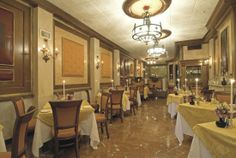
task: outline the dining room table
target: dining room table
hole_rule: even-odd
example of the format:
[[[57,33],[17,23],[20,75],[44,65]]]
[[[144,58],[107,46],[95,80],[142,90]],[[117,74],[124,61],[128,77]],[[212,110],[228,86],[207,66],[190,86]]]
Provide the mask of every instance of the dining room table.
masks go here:
[[[149,91],[150,91],[148,86],[145,86],[144,89],[143,93],[144,97],[143,95],[144,99],[146,99],[148,98]]]
[[[122,98],[122,110],[125,111],[130,110],[130,105],[129,96],[129,92],[128,91],[124,91]],[[96,102],[99,106],[100,108],[101,98],[102,93],[100,92],[98,92],[96,98]]]
[[[51,107],[49,103],[46,103],[37,115],[36,125],[33,139],[32,152],[35,157],[40,157],[40,149],[44,144],[45,143],[49,141],[53,138],[53,124],[54,126],[53,120],[53,116]],[[97,124],[96,122],[94,110],[89,103],[85,100],[83,100],[80,111],[79,120],[79,125],[80,135],[85,135],[90,137],[90,145],[93,149],[97,149],[97,147],[100,142],[100,141]]]
[[[235,158],[236,156],[236,149],[235,151],[236,143],[236,119],[233,119],[232,124],[232,125],[226,128],[221,128],[217,127],[215,121],[199,124],[195,125],[193,129],[194,134],[192,142],[188,156],[188,158]]]
[[[190,105],[189,103],[178,104],[180,105],[177,107],[178,114],[177,115],[175,130],[175,134],[178,140],[180,145],[181,145],[183,140],[184,140],[184,134],[186,135],[193,136],[193,127],[198,124],[203,123],[209,122],[217,120],[217,116],[215,112],[215,110],[218,104],[217,102],[211,102],[199,101],[198,104],[194,105]]]
[[[142,104],[140,92],[141,91],[137,90],[136,99],[136,100],[138,104],[138,106],[141,106]],[[123,92],[125,93],[123,94],[127,95],[127,96],[129,99],[130,91],[128,90]]]
[[[3,125],[0,124],[0,152],[6,152],[6,147],[3,135]]]
[[[168,94],[167,99],[168,112],[171,116],[172,119],[176,116],[177,112],[177,108],[179,104],[181,104],[185,102],[187,97],[188,97],[189,93],[190,92],[181,91],[177,94]]]

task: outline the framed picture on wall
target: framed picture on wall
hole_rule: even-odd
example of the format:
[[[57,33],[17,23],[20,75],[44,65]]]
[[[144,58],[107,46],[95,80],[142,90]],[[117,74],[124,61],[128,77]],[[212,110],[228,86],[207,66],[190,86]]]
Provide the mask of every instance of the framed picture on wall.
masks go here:
[[[228,34],[227,36],[228,32],[226,27],[221,33],[221,72],[223,75],[228,72],[228,55],[229,57],[228,50]]]

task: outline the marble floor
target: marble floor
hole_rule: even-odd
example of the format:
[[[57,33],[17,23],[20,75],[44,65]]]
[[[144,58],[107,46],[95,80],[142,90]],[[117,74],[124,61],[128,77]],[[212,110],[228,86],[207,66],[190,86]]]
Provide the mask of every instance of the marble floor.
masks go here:
[[[119,119],[116,120],[111,124],[109,126],[110,139],[107,139],[105,132],[101,137],[101,142],[97,150],[93,150],[89,145],[89,139],[83,138],[81,142],[80,153],[80,158],[186,158],[188,154],[190,147],[192,138],[186,136],[182,145],[183,146],[179,146],[176,138],[174,134],[175,120],[170,119],[170,115],[167,112],[166,99],[159,99],[157,100],[147,101],[143,102],[143,105],[138,110],[135,116],[131,115],[126,116],[122,124]],[[73,147],[70,148],[62,149],[60,153],[60,158],[74,158],[75,156]],[[41,158],[49,158],[53,157],[52,146],[50,143],[41,151]],[[32,137],[30,142],[28,143],[32,142]],[[30,150],[29,153],[31,155]]]

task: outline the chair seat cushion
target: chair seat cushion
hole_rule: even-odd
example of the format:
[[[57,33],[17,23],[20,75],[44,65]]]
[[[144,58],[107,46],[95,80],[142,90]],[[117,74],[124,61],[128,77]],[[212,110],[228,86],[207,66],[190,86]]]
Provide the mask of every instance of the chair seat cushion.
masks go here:
[[[75,132],[74,128],[70,128],[68,129],[62,129],[58,130],[58,138],[67,138],[74,137],[75,136]],[[54,130],[53,131],[53,135],[55,135]]]
[[[102,122],[106,121],[106,119],[105,114],[100,114],[96,113],[95,115],[97,123],[98,122]]]
[[[11,152],[0,152],[0,158],[11,158]]]
[[[120,104],[116,104],[118,105],[112,105],[112,109],[115,110],[120,110],[121,108]],[[111,109],[111,105],[110,105],[107,107]]]

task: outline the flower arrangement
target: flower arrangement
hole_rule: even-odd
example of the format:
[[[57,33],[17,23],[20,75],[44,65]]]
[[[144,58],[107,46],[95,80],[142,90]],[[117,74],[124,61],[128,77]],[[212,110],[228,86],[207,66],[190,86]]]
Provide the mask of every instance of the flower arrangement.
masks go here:
[[[228,104],[226,103],[220,103],[217,107],[215,111],[217,116],[220,118],[227,119],[225,118],[229,118],[230,114],[229,113],[230,108]]]
[[[220,103],[217,107],[215,111],[217,116],[218,116],[219,120],[220,121],[216,121],[216,125],[219,127],[222,127],[223,128],[228,126],[229,124],[230,113],[229,112],[230,108],[228,104],[226,103]]]

